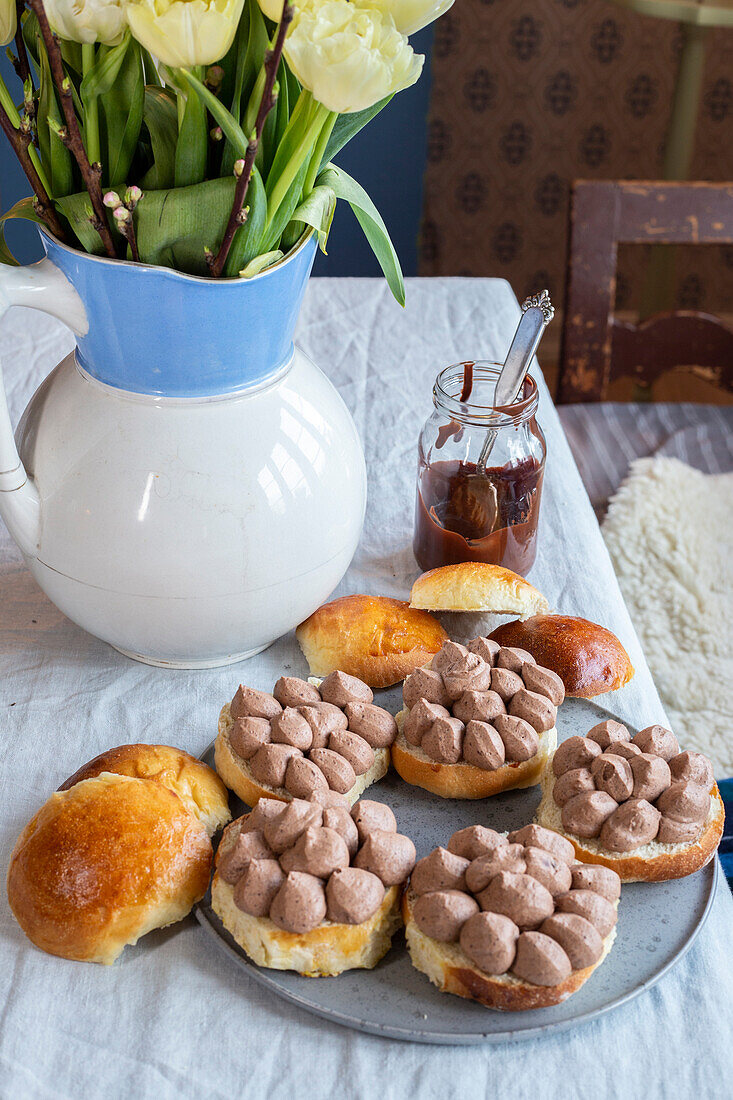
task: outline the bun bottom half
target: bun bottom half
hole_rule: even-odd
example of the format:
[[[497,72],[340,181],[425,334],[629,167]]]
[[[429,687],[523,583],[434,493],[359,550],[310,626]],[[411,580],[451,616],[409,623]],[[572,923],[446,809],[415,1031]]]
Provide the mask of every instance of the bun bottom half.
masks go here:
[[[257,965],[278,970],[293,970],[307,977],[335,976],[347,970],[358,968],[372,969],[389,950],[394,933],[402,924],[399,906],[401,887],[393,886],[387,889],[382,904],[370,919],[358,925],[342,924],[326,921],[307,933],[291,933],[280,928],[268,917],[254,917],[240,910],[234,903],[234,889],[216,873],[211,884],[212,907],[234,939]]]
[[[466,763],[446,764],[435,761],[425,754],[420,747],[411,745],[404,737],[403,728],[407,710],[402,710],[397,714],[398,735],[392,747],[392,764],[400,776],[408,783],[422,788],[443,798],[466,799],[482,799],[506,790],[526,788],[539,783],[544,767],[557,746],[557,732],[554,728],[539,735],[539,748],[537,754],[529,760],[521,763],[506,764],[495,770],[488,770]]]
[[[272,788],[260,783],[252,776],[249,763],[238,755],[231,744],[229,734],[233,724],[229,709],[229,704],[225,704],[221,711],[218,726],[218,733],[215,743],[215,765],[217,773],[227,787],[233,791],[247,806],[254,807],[260,798],[274,798],[286,802],[295,797],[283,787]],[[357,776],[355,784],[344,796],[352,806],[358,800],[364,790],[384,776],[389,769],[390,757],[390,749],[375,749],[375,759],[371,768],[361,776]]]
[[[616,925],[603,941],[603,951],[598,961],[591,966],[580,970],[573,970],[566,980],[556,986],[541,986],[525,981],[512,974],[490,975],[480,970],[464,952],[458,943],[444,943],[429,937],[419,929],[412,915],[412,906],[417,896],[409,891],[403,896],[402,909],[407,946],[413,966],[426,975],[440,991],[473,1000],[489,1008],[504,1011],[521,1011],[546,1007],[559,1004],[578,991],[609,953],[616,936]]]
[[[551,759],[542,778],[542,798],[535,815],[535,822],[562,835],[574,845],[577,859],[584,863],[603,865],[617,872],[623,882],[658,882],[687,876],[704,867],[714,855],[722,837],[725,813],[723,802],[716,783],[711,790],[711,806],[700,836],[695,842],[674,844],[654,841],[627,852],[613,852],[603,847],[598,838],[583,838],[567,832],[562,825],[561,808],[556,804],[552,795],[555,778],[552,773]]]

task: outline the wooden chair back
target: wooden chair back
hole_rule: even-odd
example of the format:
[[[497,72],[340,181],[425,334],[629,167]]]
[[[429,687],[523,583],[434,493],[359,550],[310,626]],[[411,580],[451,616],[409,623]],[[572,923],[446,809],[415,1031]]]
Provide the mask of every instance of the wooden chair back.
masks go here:
[[[635,181],[576,181],[571,194],[569,248],[561,360],[556,399],[558,403],[603,401],[610,381],[631,376],[647,391],[660,375],[679,366],[693,371],[719,387],[733,392],[733,331],[720,320],[703,312],[685,311],[658,314],[637,325],[621,322],[614,315],[618,243],[675,244],[733,244],[733,184]]]

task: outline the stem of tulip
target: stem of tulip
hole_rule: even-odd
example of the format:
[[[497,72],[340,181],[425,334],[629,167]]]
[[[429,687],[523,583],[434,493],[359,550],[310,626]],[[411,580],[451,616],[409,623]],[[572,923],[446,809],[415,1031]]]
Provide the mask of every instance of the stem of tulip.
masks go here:
[[[101,169],[98,164],[92,165],[88,158],[75,112],[70,81],[64,71],[58,38],[51,29],[42,0],[28,0],[36,16],[48,56],[54,82],[58,91],[66,124],[64,141],[76,160],[92,205],[93,215],[89,220],[100,236],[105,251],[110,258],[118,258],[106,216],[101,189]]]
[[[302,199],[306,198],[312,191],[322,162],[329,139],[338,116],[338,112],[330,112],[330,116],[324,124],[312,155],[311,160],[302,191]]]
[[[319,137],[330,113],[328,109],[320,103],[316,103],[316,108],[309,121],[302,137],[286,166],[276,183],[271,195],[268,199],[268,215],[266,229],[270,225],[304,162],[314,149],[314,143],[318,144]]]
[[[88,156],[92,164],[101,163],[101,152],[99,128],[99,110],[98,99],[95,94],[84,101],[85,113],[85,133]],[[95,61],[95,43],[82,43],[82,67],[84,77],[93,68]]]
[[[275,104],[273,91],[282,54],[286,34],[294,16],[294,11],[288,0],[284,0],[281,17],[274,46],[266,52],[265,63],[266,75],[265,84],[257,115],[254,132],[249,142],[241,172],[237,176],[233,205],[219,250],[214,258],[209,259],[206,255],[212,277],[221,277],[237,229],[243,224],[244,204],[260,139],[268,114]],[[32,0],[34,4],[41,0]]]

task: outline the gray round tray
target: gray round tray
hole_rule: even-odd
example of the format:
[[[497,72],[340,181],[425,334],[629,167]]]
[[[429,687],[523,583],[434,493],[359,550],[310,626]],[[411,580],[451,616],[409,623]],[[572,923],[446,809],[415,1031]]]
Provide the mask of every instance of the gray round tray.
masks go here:
[[[587,1021],[630,1000],[658,981],[687,951],[705,921],[714,896],[717,877],[715,860],[693,876],[660,884],[634,883],[624,886],[619,909],[618,935],[611,953],[578,993],[559,1006],[516,1013],[498,1012],[459,997],[440,993],[423,974],[412,968],[402,932],[394,937],[392,948],[374,970],[351,970],[335,978],[307,978],[293,972],[256,967],[228,933],[211,908],[208,894],[196,908],[196,917],[211,938],[251,978],[300,1007],[339,1024],[381,1036],[426,1043],[463,1044],[529,1039]],[[364,796],[389,803],[396,815],[399,829],[414,839],[419,859],[461,827],[478,823],[502,830],[514,829],[532,820],[539,798],[539,787],[509,792],[481,801],[444,800],[403,782],[392,770]],[[558,712],[558,740],[587,730],[610,714],[589,701],[569,699]],[[394,712],[399,708],[399,691],[385,692],[378,702]],[[232,812],[236,817],[248,809],[232,795]],[[213,743],[202,756],[213,767]]]

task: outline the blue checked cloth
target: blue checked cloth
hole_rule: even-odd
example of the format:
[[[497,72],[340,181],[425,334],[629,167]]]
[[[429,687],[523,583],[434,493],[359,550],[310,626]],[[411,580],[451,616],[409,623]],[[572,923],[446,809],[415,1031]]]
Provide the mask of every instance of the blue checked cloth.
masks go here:
[[[719,781],[718,786],[725,805],[725,812],[724,835],[719,850],[721,864],[729,885],[733,891],[733,778]]]

